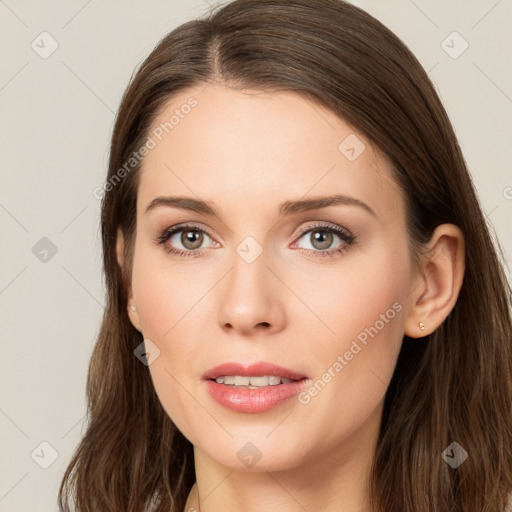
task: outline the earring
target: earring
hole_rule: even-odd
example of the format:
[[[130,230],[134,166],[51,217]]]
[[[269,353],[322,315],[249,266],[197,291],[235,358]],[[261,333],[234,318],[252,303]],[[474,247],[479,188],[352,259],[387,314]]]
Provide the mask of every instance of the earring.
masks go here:
[[[128,308],[132,310],[132,311],[136,311],[136,307],[132,305],[128,305]]]
[[[421,329],[422,331],[425,330],[425,326],[423,322],[420,321],[419,324],[420,331]]]

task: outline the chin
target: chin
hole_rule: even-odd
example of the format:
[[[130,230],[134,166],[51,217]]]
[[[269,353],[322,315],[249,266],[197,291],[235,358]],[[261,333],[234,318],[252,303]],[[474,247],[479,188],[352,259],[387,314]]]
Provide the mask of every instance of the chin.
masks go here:
[[[194,446],[218,464],[235,471],[250,472],[276,472],[289,470],[302,464],[307,458],[303,436],[297,434],[297,437],[291,436],[277,435],[272,439],[273,434],[267,435],[272,431],[266,428],[257,435],[236,436],[232,438],[222,435],[223,438],[218,438],[198,439]]]

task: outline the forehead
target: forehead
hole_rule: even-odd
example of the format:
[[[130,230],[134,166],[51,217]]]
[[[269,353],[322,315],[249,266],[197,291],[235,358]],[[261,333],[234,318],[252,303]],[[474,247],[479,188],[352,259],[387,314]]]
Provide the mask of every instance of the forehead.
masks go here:
[[[142,163],[138,202],[141,209],[156,196],[167,194],[196,195],[200,198],[260,210],[292,198],[337,193],[349,194],[371,203],[374,209],[394,216],[404,213],[401,193],[393,179],[386,157],[363,136],[331,111],[293,92],[264,92],[257,90],[238,91],[221,85],[209,84],[183,91],[167,101],[154,121],[149,132],[154,146],[144,158]]]

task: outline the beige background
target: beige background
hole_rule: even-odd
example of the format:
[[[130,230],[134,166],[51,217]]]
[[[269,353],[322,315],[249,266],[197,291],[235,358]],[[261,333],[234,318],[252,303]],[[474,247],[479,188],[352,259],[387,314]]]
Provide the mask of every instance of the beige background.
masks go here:
[[[59,480],[80,437],[85,409],[84,395],[87,364],[101,318],[104,292],[101,278],[99,224],[99,203],[91,192],[102,183],[106,171],[109,141],[116,109],[133,70],[167,32],[183,22],[202,14],[209,7],[205,0],[144,1],[80,0],[54,1],[0,0],[0,36],[2,61],[0,69],[0,131],[2,145],[0,203],[0,220],[2,236],[0,294],[2,356],[0,360],[0,512],[55,511]],[[512,73],[510,68],[512,0],[384,0],[358,0],[354,2],[381,20],[408,44],[433,79],[455,127],[489,222],[496,230],[510,266],[512,255],[512,153],[510,149],[512,130]],[[52,44],[59,47],[47,58],[40,57],[52,49]]]

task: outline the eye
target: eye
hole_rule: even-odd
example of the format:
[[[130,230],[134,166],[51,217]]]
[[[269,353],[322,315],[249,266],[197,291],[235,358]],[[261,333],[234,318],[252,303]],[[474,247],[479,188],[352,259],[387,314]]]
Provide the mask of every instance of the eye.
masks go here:
[[[182,225],[167,229],[167,230],[155,240],[159,244],[164,245],[169,253],[177,254],[183,256],[195,256],[199,255],[199,249],[204,249],[203,244],[209,240],[213,241],[209,235],[202,229],[193,225]]]
[[[336,226],[323,224],[307,228],[301,232],[297,242],[299,249],[305,250],[317,256],[331,256],[335,253],[340,253],[348,249],[348,247],[354,243],[355,237],[348,231],[343,228]],[[298,243],[302,238],[306,242],[305,246]]]

